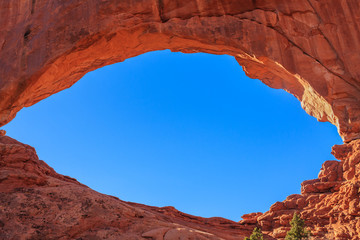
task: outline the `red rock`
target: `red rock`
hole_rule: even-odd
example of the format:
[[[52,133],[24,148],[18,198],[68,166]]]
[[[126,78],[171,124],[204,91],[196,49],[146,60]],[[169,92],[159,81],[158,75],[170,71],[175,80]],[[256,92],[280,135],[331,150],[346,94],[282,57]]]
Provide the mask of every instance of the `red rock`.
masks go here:
[[[171,207],[159,208],[124,202],[116,198],[97,193],[71,178],[58,174],[43,161],[38,160],[34,149],[5,136],[5,132],[0,130],[0,239],[152,239],[170,239],[182,237],[200,239],[241,239],[251,233],[253,227],[259,225],[273,237],[282,238],[289,226],[286,220],[295,212],[299,212],[318,239],[359,239],[360,233],[359,193],[360,163],[360,55],[357,51],[360,47],[360,0],[337,1],[321,0],[300,1],[296,0],[193,1],[169,0],[157,1],[135,0],[111,1],[94,0],[48,1],[42,0],[30,1],[14,0],[0,2],[0,127],[13,119],[18,111],[71,86],[85,74],[100,67],[127,59],[149,51],[167,49],[188,53],[201,52],[233,55],[249,77],[258,78],[270,87],[283,89],[292,94],[300,101],[305,111],[320,121],[328,121],[336,125],[341,136],[347,144],[333,146],[333,155],[342,162],[330,161],[324,163],[318,179],[305,181],[302,185],[302,195],[288,198],[283,202],[277,202],[264,214],[247,215],[241,224],[220,218],[207,219],[184,214]]]
[[[348,213],[351,215],[358,216],[360,212],[360,208],[359,199],[357,198],[353,199],[349,202],[349,209]]]
[[[241,217],[244,220],[242,220],[238,223],[245,224],[256,224],[257,222],[257,218],[263,214],[260,212],[256,212],[258,213],[254,213],[246,214]]]
[[[274,211],[285,210],[286,208],[283,202],[278,202],[274,203],[270,208],[270,211]]]
[[[297,204],[296,202],[298,201],[294,200],[285,200],[284,203],[285,208],[288,209],[295,209],[297,208]]]
[[[253,227],[244,226],[238,223],[222,218],[203,218],[190,215],[180,212],[172,207],[157,208],[134,203],[124,202],[115,197],[98,193],[83,185],[71,178],[58,174],[44,162],[39,160],[34,149],[6,136],[0,136],[0,239],[122,239],[126,240],[143,239],[162,239],[166,240],[179,239],[241,239],[251,234]],[[273,239],[267,235],[265,239]]]
[[[347,142],[360,137],[360,68],[360,56],[356,50],[360,45],[359,20],[360,4],[358,0],[336,1],[320,0],[316,1],[280,0],[243,1],[227,0],[220,1],[170,0],[159,1],[137,0],[109,1],[95,0],[90,3],[84,0],[74,0],[65,2],[37,0],[33,1],[12,0],[0,2],[0,97],[0,125],[4,125],[12,119],[21,108],[30,106],[47,97],[71,86],[86,73],[100,67],[127,59],[149,51],[167,49],[189,53],[200,52],[219,54],[227,54],[235,57],[249,77],[258,78],[271,87],[284,89],[300,100],[304,109],[320,121],[329,121],[338,127],[340,134]]]
[[[318,176],[319,180],[322,182],[330,182],[341,181],[343,180],[343,176],[342,175],[343,171],[341,162],[337,161],[326,161],[322,166],[322,167]]]
[[[280,217],[280,225],[284,226],[288,226],[290,221],[292,220],[293,216],[293,212],[292,212],[288,214],[282,214]]]
[[[302,194],[311,193],[324,193],[328,192],[339,191],[340,185],[341,187],[341,182],[315,182],[317,183],[310,184],[306,184],[302,185],[301,192]]]
[[[289,227],[283,227],[275,229],[273,233],[273,237],[277,239],[283,238],[285,237],[287,233],[290,229]]]
[[[342,161],[328,161],[324,163],[319,174],[319,179],[307,180],[302,183],[302,195],[290,195],[282,204],[278,202],[271,207],[269,211],[258,217],[258,224],[265,227],[266,231],[272,236],[279,239],[283,238],[284,227],[289,227],[290,216],[295,212],[300,213],[306,224],[317,239],[359,239],[360,233],[360,206],[359,202],[360,196],[360,184],[359,179],[360,161],[358,161],[360,154],[360,140],[355,140],[350,143],[342,145],[337,145],[333,147],[333,154]],[[351,178],[347,177],[343,178],[341,177],[350,172],[354,174]],[[288,209],[284,210],[283,206]]]

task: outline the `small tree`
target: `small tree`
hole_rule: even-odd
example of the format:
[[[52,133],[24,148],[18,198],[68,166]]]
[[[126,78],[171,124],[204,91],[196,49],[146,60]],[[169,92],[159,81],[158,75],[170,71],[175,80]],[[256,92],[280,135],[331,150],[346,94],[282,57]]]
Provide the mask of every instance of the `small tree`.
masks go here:
[[[288,232],[285,238],[285,240],[305,240],[309,238],[310,234],[310,232],[309,231],[305,229],[305,224],[303,219],[296,213],[294,213],[293,217],[290,223],[291,227],[290,231]]]
[[[256,227],[255,227],[250,237],[251,238],[246,237],[245,240],[263,240],[263,235],[261,231],[261,229],[260,229]]]

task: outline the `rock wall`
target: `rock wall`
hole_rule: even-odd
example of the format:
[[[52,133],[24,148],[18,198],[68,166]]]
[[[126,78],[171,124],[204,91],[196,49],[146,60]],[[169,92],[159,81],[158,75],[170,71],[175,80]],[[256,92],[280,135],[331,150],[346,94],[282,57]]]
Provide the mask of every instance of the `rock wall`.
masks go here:
[[[0,136],[0,238],[9,239],[177,239],[181,236],[198,239],[241,239],[249,234],[254,226],[261,226],[267,238],[282,238],[289,227],[288,223],[294,211],[298,212],[305,218],[316,239],[360,239],[359,189],[360,135],[360,53],[360,0],[138,0],[14,0],[0,2],[0,126],[10,122],[23,107],[28,107],[49,96],[71,86],[85,74],[91,70],[154,50],[168,49],[188,53],[201,52],[233,55],[249,77],[260,79],[270,87],[284,89],[299,99],[304,110],[321,121],[328,121],[336,125],[346,144],[333,147],[334,156],[341,161],[326,161],[317,179],[303,182],[301,195],[290,195],[285,201],[275,203],[268,212],[244,215],[241,224],[220,218],[206,219],[187,215],[172,208],[155,208],[132,203],[125,203],[113,197],[99,194],[74,180],[56,173],[36,156],[34,149],[5,136]]]
[[[34,149],[7,136],[0,136],[0,239],[119,239],[130,240],[141,239],[164,240],[184,239],[239,240],[249,236],[255,227],[261,227],[266,239],[283,239],[290,228],[289,222],[295,212],[300,213],[310,231],[314,239],[360,240],[360,139],[344,145],[337,145],[333,147],[333,154],[342,161],[328,161],[324,163],[317,179],[304,181],[302,185],[301,194],[294,194],[287,197],[285,201],[273,204],[267,213],[253,213],[242,216],[243,220],[238,223],[222,218],[203,218],[182,213],[171,207],[160,208],[122,201],[115,197],[98,193],[83,185],[72,178],[58,174],[43,161],[39,160]]]
[[[261,226],[264,231],[271,231],[270,235],[277,239],[285,237],[286,233],[290,228],[289,222],[295,212],[300,213],[302,217],[311,231],[314,239],[360,239],[360,140],[355,140],[350,143],[342,145],[335,145],[332,152],[336,158],[342,161],[326,161],[323,165],[319,174],[318,179],[304,181],[301,185],[301,194],[294,194],[287,197],[285,201],[281,202],[277,202],[271,206],[269,211],[263,214],[248,214],[243,216],[241,223],[247,226]]]
[[[58,174],[44,162],[39,160],[34,149],[7,136],[0,136],[0,239],[6,240],[11,239],[61,239],[65,240],[72,239],[96,240],[100,239],[129,240],[145,239],[164,240],[184,239],[215,240],[225,239],[234,240],[242,239],[250,234],[253,226],[247,226],[222,218],[202,218],[182,213],[171,207],[158,208],[122,201],[114,197],[98,193],[83,185],[72,178]],[[269,235],[266,239],[272,239]]]
[[[360,57],[357,50],[360,46],[360,23],[359,18],[360,4],[358,0],[189,0],[112,0],[108,1],[96,0],[70,0],[66,1],[50,0],[0,1],[0,125],[4,125],[12,119],[21,108],[30,106],[50,95],[69,87],[91,70],[154,50],[167,49],[189,53],[196,52],[204,52],[216,54],[227,54],[235,57],[250,77],[258,78],[271,87],[284,89],[297,97],[301,102],[304,109],[320,121],[330,121],[338,127],[340,134],[346,142],[359,138],[360,131],[359,106],[360,92],[359,71]]]

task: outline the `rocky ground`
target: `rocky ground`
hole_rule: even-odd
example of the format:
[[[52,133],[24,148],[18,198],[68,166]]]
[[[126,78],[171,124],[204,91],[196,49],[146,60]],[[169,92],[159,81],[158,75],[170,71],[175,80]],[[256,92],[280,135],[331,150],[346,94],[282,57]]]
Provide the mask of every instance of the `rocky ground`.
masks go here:
[[[12,120],[23,107],[28,107],[53,94],[70,87],[89,71],[151,51],[167,49],[188,53],[202,52],[214,54],[225,54],[235,57],[248,76],[259,79],[270,87],[283,89],[292,94],[299,100],[305,111],[320,121],[329,121],[335,125],[346,144],[333,147],[333,154],[339,161],[328,161],[324,163],[318,179],[303,181],[301,195],[290,195],[285,201],[275,203],[267,213],[246,214],[240,223],[220,218],[207,219],[184,214],[170,207],[158,208],[124,202],[116,198],[98,193],[79,183],[74,179],[58,174],[44,162],[39,160],[34,149],[7,136],[0,136],[0,239],[220,239],[243,239],[256,226],[261,226],[268,239],[284,237],[289,227],[289,220],[294,212],[300,212],[316,239],[360,239],[359,189],[360,149],[360,53],[360,0],[208,0],[170,0],[153,1],[145,0],[70,0],[66,1],[46,0],[13,0],[0,2],[0,127]]]
[[[78,182],[74,179],[57,173],[43,161],[39,160],[34,149],[30,146],[21,143],[7,136],[0,136],[0,239],[89,239],[93,240],[100,239],[153,239],[157,240],[164,239],[241,239],[245,236],[249,236],[253,227],[221,218],[203,218],[189,215],[178,211],[172,207],[159,208],[121,201],[117,198],[99,193]]]
[[[182,213],[171,207],[160,208],[122,201],[115,197],[98,193],[70,177],[58,174],[43,161],[38,159],[35,149],[6,136],[0,136],[0,239],[132,239],[152,239],[156,240],[165,239],[242,239],[250,234],[255,226],[261,226],[266,239],[282,239],[290,228],[289,224],[294,212],[298,212],[305,220],[315,239],[360,239],[359,171],[360,167],[360,140],[354,141],[350,143],[333,147],[333,154],[342,161],[328,161],[323,164],[318,179],[303,181],[301,194],[290,195],[285,201],[273,204],[267,213],[253,213],[242,216],[243,220],[238,223],[222,218],[203,218]]]
[[[348,144],[340,145],[335,145],[332,152],[336,158],[342,161],[326,161],[323,165],[317,179],[304,181],[301,185],[301,194],[296,194],[288,196],[285,201],[276,203],[272,205],[269,211],[263,214],[251,214],[243,216],[242,224],[258,224],[266,231],[271,231],[270,235],[276,238],[283,238],[289,229],[289,224],[294,212],[299,212],[311,231],[314,239],[360,239],[360,209],[359,200],[360,192],[359,188],[360,164],[360,140],[355,140]]]

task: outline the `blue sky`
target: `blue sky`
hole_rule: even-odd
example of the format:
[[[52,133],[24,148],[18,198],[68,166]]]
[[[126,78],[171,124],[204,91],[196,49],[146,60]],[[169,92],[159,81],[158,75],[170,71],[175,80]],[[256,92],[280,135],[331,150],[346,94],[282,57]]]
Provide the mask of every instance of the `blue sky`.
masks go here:
[[[316,178],[323,161],[335,159],[330,153],[332,145],[342,143],[335,127],[329,123],[321,123],[304,112],[296,98],[282,90],[271,89],[258,80],[247,78],[233,57],[221,55],[173,53],[169,51],[159,51],[145,54],[89,73],[71,88],[52,96],[29,108],[23,109],[14,120],[4,127],[9,136],[35,147],[40,158],[62,174],[71,176],[99,192],[116,196],[123,200],[158,206],[172,206],[184,212],[204,217],[219,216],[238,221],[244,213],[267,211],[274,202],[284,200],[289,194],[300,193],[300,183],[305,180]]]

